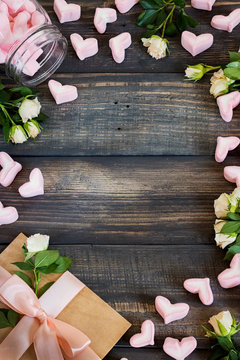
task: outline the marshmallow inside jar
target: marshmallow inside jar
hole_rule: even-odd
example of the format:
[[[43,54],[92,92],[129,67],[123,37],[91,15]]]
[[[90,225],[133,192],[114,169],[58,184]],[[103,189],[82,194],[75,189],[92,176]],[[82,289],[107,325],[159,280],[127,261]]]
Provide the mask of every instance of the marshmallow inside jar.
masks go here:
[[[53,74],[61,64],[65,57],[67,52],[67,41],[56,26],[52,24],[48,14],[36,0],[2,0],[0,6],[0,62],[4,65],[7,76],[13,79],[17,83],[31,87],[36,86],[45,80]]]

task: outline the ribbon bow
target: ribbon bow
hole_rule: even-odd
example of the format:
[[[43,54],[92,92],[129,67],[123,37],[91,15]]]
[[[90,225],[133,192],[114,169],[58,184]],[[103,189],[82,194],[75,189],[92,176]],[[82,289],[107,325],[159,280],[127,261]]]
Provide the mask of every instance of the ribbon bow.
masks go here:
[[[11,275],[4,269],[0,266],[0,301],[12,309],[20,314],[25,315],[0,345],[0,359],[15,360],[19,359],[33,342],[36,355],[38,360],[62,360],[66,359],[83,360],[99,360],[100,358],[89,348],[90,340],[84,333],[72,326],[55,318],[74,297],[83,289],[84,285],[69,272],[64,273],[39,300],[32,289],[20,278],[16,275]]]

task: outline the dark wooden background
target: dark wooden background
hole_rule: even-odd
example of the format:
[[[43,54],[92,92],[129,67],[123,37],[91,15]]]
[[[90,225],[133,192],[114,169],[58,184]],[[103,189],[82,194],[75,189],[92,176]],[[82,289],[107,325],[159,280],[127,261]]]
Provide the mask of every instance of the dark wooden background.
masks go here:
[[[206,360],[209,343],[201,329],[201,323],[206,323],[211,315],[225,309],[231,310],[240,321],[239,306],[240,289],[222,290],[215,279],[228,264],[223,261],[224,252],[214,245],[213,218],[213,200],[223,192],[231,192],[234,187],[223,179],[223,165],[239,165],[239,150],[232,153],[222,165],[216,164],[213,156],[218,135],[240,135],[240,109],[235,110],[233,121],[228,124],[221,120],[215,101],[209,94],[209,77],[198,85],[182,81],[185,65],[202,62],[214,65],[228,61],[227,50],[238,51],[240,43],[239,26],[231,34],[212,29],[209,24],[213,14],[227,14],[238,6],[240,2],[217,0],[212,12],[199,11],[188,6],[187,11],[201,23],[194,33],[211,32],[216,39],[211,49],[195,58],[182,49],[178,37],[170,41],[171,57],[157,61],[149,57],[139,41],[142,31],[133,24],[141,10],[138,4],[126,15],[118,14],[117,22],[108,26],[108,30],[104,35],[97,34],[93,24],[95,6],[113,6],[113,1],[81,0],[82,16],[80,21],[59,25],[52,9],[52,0],[41,2],[68,40],[71,33],[77,32],[86,37],[96,36],[100,46],[99,55],[79,62],[70,44],[67,59],[53,78],[65,84],[73,84],[78,87],[79,97],[75,102],[56,106],[45,83],[39,87],[43,110],[51,116],[45,125],[47,131],[38,138],[37,143],[31,142],[18,146],[6,144],[0,139],[0,150],[8,152],[23,164],[23,170],[10,188],[0,190],[0,200],[6,206],[16,206],[20,215],[19,221],[9,226],[1,226],[1,250],[21,231],[28,235],[38,232],[49,234],[53,245],[75,260],[72,272],[131,322],[133,326],[105,360],[117,360],[124,356],[131,360],[156,360],[169,358],[161,351],[165,336],[179,337],[194,335],[198,341],[198,350],[188,358],[194,360]],[[154,308],[154,298],[160,294],[169,298],[172,302],[183,301],[189,303],[191,310],[185,319],[165,326]],[[200,303],[197,296],[187,293],[182,285],[185,278],[210,276],[215,298],[214,305],[206,307]],[[16,190],[27,178],[34,166],[42,170],[45,180],[45,196],[22,200]],[[139,331],[141,322],[149,318],[156,324],[156,343],[154,347],[137,350],[130,348],[128,342],[131,335]],[[133,36],[133,44],[127,51],[125,63],[119,65],[113,62],[108,44],[108,38],[128,30]]]

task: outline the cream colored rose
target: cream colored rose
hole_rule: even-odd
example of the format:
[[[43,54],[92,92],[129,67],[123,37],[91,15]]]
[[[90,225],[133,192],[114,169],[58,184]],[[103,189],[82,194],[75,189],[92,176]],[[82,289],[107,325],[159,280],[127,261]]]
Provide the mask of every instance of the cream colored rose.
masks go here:
[[[234,207],[236,207],[238,202],[240,198],[240,188],[235,188],[231,195],[229,196],[229,200],[230,204]]]
[[[143,46],[148,47],[148,52],[152,57],[156,59],[160,59],[166,57],[167,51],[167,44],[166,40],[156,35],[153,35],[149,38],[142,38]]]
[[[230,244],[236,241],[237,235],[231,236],[230,236],[226,234],[220,234],[220,232],[223,226],[226,222],[227,221],[217,220],[216,221],[214,226],[215,234],[216,232],[215,237],[216,245],[223,249]]]
[[[210,94],[212,94],[215,98],[219,96],[228,92],[228,88],[232,81],[224,75],[224,73],[222,69],[221,69],[214,73],[210,80],[211,85],[210,90]]]
[[[10,128],[10,132],[9,135],[12,142],[16,144],[20,144],[25,142],[28,138],[22,126],[20,125],[15,125]]]
[[[41,106],[40,101],[39,103],[38,98],[36,98],[32,100],[26,99],[24,100],[19,108],[19,114],[22,119],[22,120],[24,123],[28,121],[29,120],[36,118],[40,114]]]
[[[27,240],[26,244],[28,252],[33,253],[45,250],[48,248],[49,244],[49,236],[47,235],[36,234],[27,238]]]
[[[219,198],[214,201],[214,204],[215,214],[217,218],[222,218],[226,217],[229,210],[228,211],[229,204],[228,195],[225,193],[224,193],[220,195]]]
[[[221,336],[225,336],[230,333],[232,324],[233,324],[233,319],[230,312],[228,311],[223,311],[216,315],[211,317],[209,320],[209,322],[212,326],[216,335]],[[222,334],[222,333],[219,327],[218,322],[219,322],[223,325],[227,332],[226,334]]]
[[[39,134],[41,131],[41,129],[37,121],[33,120],[32,121],[28,121],[28,122],[24,124],[24,127],[26,131],[29,136],[29,137],[36,138]]]
[[[198,77],[201,72],[202,74],[202,70],[195,68],[191,67],[187,67],[185,71],[185,76],[190,79],[194,79]]]

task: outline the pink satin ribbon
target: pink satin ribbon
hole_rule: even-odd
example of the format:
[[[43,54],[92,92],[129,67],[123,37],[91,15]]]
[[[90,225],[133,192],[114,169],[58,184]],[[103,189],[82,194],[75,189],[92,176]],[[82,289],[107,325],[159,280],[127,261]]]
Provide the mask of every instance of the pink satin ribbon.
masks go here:
[[[0,345],[0,359],[9,360],[19,360],[33,342],[36,355],[38,360],[62,360],[66,359],[83,360],[100,360],[96,353],[89,347],[90,340],[84,333],[68,324],[59,320],[55,319],[62,311],[84,287],[84,284],[77,279],[74,275],[67,271],[38,299],[32,289],[21,279],[16,275],[12,275],[0,266],[0,301],[18,313],[25,315],[13,329]]]

